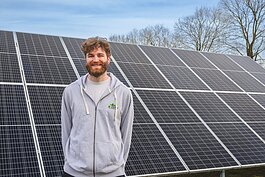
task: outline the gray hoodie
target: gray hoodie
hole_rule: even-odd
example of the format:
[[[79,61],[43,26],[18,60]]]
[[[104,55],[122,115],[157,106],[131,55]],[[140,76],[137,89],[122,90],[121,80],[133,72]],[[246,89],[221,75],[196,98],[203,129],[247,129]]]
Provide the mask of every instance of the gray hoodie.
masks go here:
[[[98,104],[93,101],[88,90],[87,91],[85,83],[88,75],[83,76],[65,88],[62,99],[61,115],[62,135],[62,144],[65,160],[64,171],[76,177],[112,177],[125,174],[125,164],[128,156],[131,140],[134,112],[132,95],[129,89],[115,77],[112,73],[107,73],[110,77],[110,86],[103,94]]]

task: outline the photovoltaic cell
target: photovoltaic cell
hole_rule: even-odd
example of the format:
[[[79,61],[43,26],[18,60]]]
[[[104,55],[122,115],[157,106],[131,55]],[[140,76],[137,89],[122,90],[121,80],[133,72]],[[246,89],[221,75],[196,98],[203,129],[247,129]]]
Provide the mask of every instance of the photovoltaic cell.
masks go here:
[[[149,174],[169,172],[180,171],[184,171],[185,169],[176,155],[166,141],[163,136],[158,129],[154,124],[138,124],[133,126],[132,144],[130,149],[129,156],[128,160],[126,164],[126,175],[130,176],[133,175]]]
[[[203,124],[162,124],[161,126],[164,131],[171,141],[183,159],[191,170],[213,168],[231,166],[236,166],[237,164],[216,139],[212,135],[206,128]]]
[[[196,68],[192,68],[195,73],[213,90],[218,91],[243,91],[238,87],[230,80],[218,70],[202,69]]]
[[[163,65],[176,66],[185,66],[181,60],[168,48],[156,47],[148,46],[144,46],[140,45],[140,49],[141,47],[142,49],[155,64]]]
[[[157,70],[153,65],[144,64],[126,63],[118,63],[118,64],[121,68],[131,83],[134,87],[143,88],[166,88],[170,89],[171,87],[168,83],[163,77]]]
[[[223,70],[231,70],[242,71],[244,70],[240,67],[238,65],[225,55],[224,54],[220,54],[212,53],[203,52],[201,53],[205,56],[220,69]]]
[[[242,165],[256,164],[265,162],[265,144],[244,124],[242,123],[222,123],[218,124],[208,124],[210,127],[216,134],[226,146],[238,160]]]
[[[75,38],[71,38],[63,37],[63,40],[69,52],[71,57],[74,58],[84,58],[84,55],[81,49],[81,45],[85,40],[86,39]]]
[[[262,95],[260,94],[255,95],[257,94],[251,94],[251,98],[252,97],[260,104],[265,108],[265,96],[263,93]],[[265,122],[265,117],[264,120]]]
[[[0,82],[20,82],[22,83],[20,72],[20,70],[18,62],[17,55],[16,54],[12,54],[0,53]]]
[[[250,57],[246,56],[240,56],[232,55],[228,55],[229,57],[241,66],[246,70],[250,72],[260,72],[265,73],[265,69],[260,65],[258,63],[254,62],[253,61]]]
[[[247,92],[260,92],[265,93],[265,87],[251,76],[248,73],[244,72],[238,72],[228,71],[224,71],[227,76],[228,76],[235,82],[243,89]]]
[[[216,69],[213,65],[198,52],[196,51],[183,50],[177,49],[172,49],[174,53],[176,53],[187,65],[191,67],[208,68],[212,68]]]
[[[248,125],[261,137],[264,141],[265,139],[265,131],[264,126],[265,128],[265,121],[264,123],[258,122],[260,123],[248,123]]]
[[[13,37],[13,33],[9,31],[4,31],[0,30],[0,52],[11,53],[16,53],[15,45]]]
[[[45,174],[46,172],[46,177],[61,177],[63,170],[64,157],[63,154],[61,139],[61,127],[59,126],[36,126],[36,129],[39,141],[44,166]]]
[[[0,126],[3,125],[23,125],[30,124],[30,121],[27,106],[24,92],[23,87],[22,85],[0,85],[0,113]]]
[[[186,67],[180,67],[162,66],[157,66],[166,77],[174,86],[177,89],[183,89],[200,90],[209,90],[205,84],[191,71]]]
[[[42,35],[38,34],[20,33],[19,32],[15,34],[17,34],[17,38],[19,43],[20,53],[23,54],[42,55],[48,56],[52,56],[67,57],[66,53],[60,41],[59,37],[55,36]]]
[[[265,85],[265,74],[263,73],[251,73],[252,75]]]
[[[205,122],[241,122],[241,120],[217,97],[214,93],[206,92],[180,92],[181,94],[186,100],[195,110],[201,117]]]
[[[115,43],[111,42],[110,45],[111,45],[111,49],[112,55],[117,62],[125,62],[140,63],[144,63],[151,64],[151,63],[141,50],[139,49],[137,45],[127,44]]]
[[[133,92],[134,111],[134,123],[154,123],[142,105],[138,99]]]
[[[40,172],[33,139],[32,131],[30,126],[0,126],[0,176],[3,177],[9,176],[16,177],[26,176],[29,177],[41,177]]]
[[[57,87],[37,86],[27,86],[31,103],[31,105],[35,122],[35,124],[43,124],[41,125],[50,124],[59,124],[61,123],[60,119],[62,118],[60,117],[61,111],[61,103],[64,87]]]
[[[261,107],[247,95],[245,94],[227,93],[218,93],[218,94],[234,111],[242,118],[246,121],[264,121],[265,119],[265,112],[263,108]]]
[[[45,56],[21,55],[24,71],[27,83],[34,83],[55,84],[68,84],[76,80],[77,78],[72,67],[68,58],[53,57]]]
[[[140,96],[159,124],[160,123],[178,123],[197,122],[201,122],[185,103],[178,95],[176,92],[172,91],[159,91],[141,90],[137,90],[137,92]]]

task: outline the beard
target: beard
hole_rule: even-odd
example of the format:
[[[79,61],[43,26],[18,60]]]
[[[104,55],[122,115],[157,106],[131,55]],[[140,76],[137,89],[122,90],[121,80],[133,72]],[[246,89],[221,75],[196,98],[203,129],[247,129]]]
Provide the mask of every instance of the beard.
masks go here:
[[[86,64],[86,67],[89,74],[95,77],[98,77],[105,73],[107,71],[108,67],[109,66],[108,61],[104,62],[100,61],[96,62],[91,61],[91,62]],[[93,68],[96,66],[98,68]]]

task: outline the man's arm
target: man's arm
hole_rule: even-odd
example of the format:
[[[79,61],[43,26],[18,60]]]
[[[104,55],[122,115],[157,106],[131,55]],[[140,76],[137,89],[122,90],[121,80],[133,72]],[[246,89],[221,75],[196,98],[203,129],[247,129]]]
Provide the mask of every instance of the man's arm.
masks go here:
[[[65,149],[68,138],[69,138],[72,126],[72,122],[71,113],[69,97],[66,92],[66,88],[63,93],[62,99],[61,110],[61,125],[62,141],[62,145],[64,154],[65,156]]]
[[[128,100],[127,101],[128,105],[125,109],[125,111],[122,115],[121,120],[122,118],[121,125],[121,130],[122,138],[124,145],[124,159],[125,163],[126,163],[128,156],[131,143],[132,132],[133,126],[134,112],[134,108],[132,95],[131,92],[128,96]]]

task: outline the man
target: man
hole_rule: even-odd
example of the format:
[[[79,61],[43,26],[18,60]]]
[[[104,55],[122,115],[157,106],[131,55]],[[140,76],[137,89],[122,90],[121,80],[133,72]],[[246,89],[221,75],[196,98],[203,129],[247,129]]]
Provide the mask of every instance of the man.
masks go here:
[[[86,66],[88,73],[66,87],[63,94],[62,101],[61,115],[62,133],[62,143],[65,160],[63,176],[88,177],[108,177],[125,176],[125,165],[128,155],[131,141],[132,129],[134,114],[132,94],[129,89],[112,74],[107,72],[108,67],[110,63],[110,46],[107,40],[97,37],[87,39],[82,45],[82,51],[84,52],[86,60]]]

